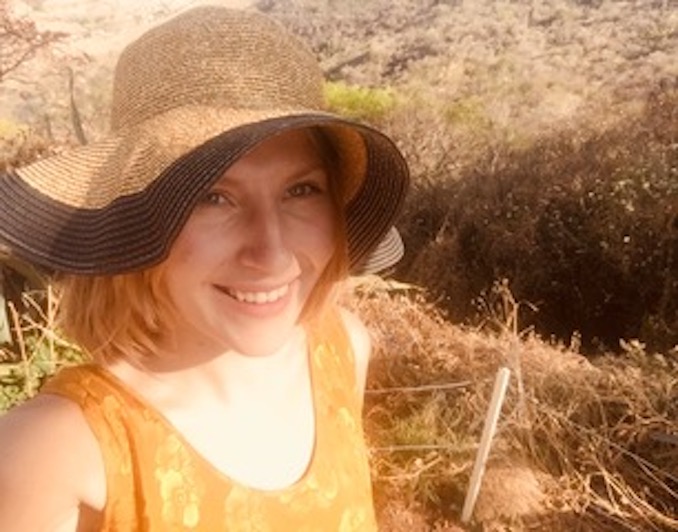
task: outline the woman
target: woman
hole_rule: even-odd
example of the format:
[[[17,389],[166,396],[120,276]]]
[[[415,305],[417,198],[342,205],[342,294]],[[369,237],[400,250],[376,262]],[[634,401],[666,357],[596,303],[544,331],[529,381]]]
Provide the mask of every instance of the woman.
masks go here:
[[[393,226],[408,184],[407,166],[391,141],[378,131],[323,112],[321,71],[311,53],[278,25],[260,14],[214,7],[192,9],[147,32],[123,51],[115,72],[110,135],[98,142],[19,169],[0,180],[0,238],[18,257],[52,272],[61,291],[62,328],[90,357],[92,362],[60,371],[37,396],[0,419],[0,531],[81,530],[348,530],[376,530],[360,414],[371,341],[360,319],[334,304],[333,288],[349,274],[377,271],[398,261],[403,247]]]

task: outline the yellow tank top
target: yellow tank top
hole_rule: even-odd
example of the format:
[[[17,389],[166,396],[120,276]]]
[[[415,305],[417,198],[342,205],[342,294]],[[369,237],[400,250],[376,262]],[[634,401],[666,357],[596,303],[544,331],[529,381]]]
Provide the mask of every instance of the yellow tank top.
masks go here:
[[[216,470],[188,444],[166,419],[109,372],[95,364],[63,369],[43,387],[43,392],[64,396],[79,404],[101,447],[104,459],[107,487],[107,500],[103,515],[103,532],[239,531],[348,532],[377,530],[373,507],[367,452],[362,431],[360,401],[354,390],[355,375],[352,349],[340,318],[335,313],[318,330],[309,332],[309,352],[316,423],[315,447],[308,469],[300,480],[285,489],[273,491],[260,490],[237,483]]]

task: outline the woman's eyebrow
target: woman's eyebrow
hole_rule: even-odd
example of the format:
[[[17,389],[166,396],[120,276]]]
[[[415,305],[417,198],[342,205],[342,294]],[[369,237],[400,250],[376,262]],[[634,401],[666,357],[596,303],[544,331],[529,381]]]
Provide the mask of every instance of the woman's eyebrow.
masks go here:
[[[312,174],[321,173],[326,177],[328,177],[328,170],[323,162],[317,162],[307,167],[303,167],[296,171],[295,171],[285,178],[285,182],[296,180],[308,176]],[[241,183],[245,184],[245,180],[238,179],[238,180],[229,179],[229,173],[232,168],[228,168],[224,173],[216,182],[214,182],[211,188],[217,187],[221,185],[227,184],[235,186],[239,185]]]
[[[290,175],[290,180],[299,179],[297,178],[305,177],[311,174],[320,173],[327,175],[327,170],[324,164],[318,163],[308,168],[295,173]]]

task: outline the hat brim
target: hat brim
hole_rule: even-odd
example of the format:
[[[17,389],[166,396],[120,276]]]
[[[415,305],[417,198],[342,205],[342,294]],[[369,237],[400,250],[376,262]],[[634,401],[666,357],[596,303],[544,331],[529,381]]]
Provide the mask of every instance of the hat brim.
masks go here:
[[[375,129],[332,115],[314,112],[264,118],[215,133],[207,128],[206,140],[194,137],[189,143],[184,134],[173,137],[183,139],[183,143],[169,139],[161,149],[156,145],[144,146],[139,134],[107,139],[73,152],[43,160],[0,178],[0,198],[13,198],[0,212],[0,239],[5,240],[19,257],[50,271],[90,275],[108,275],[140,270],[158,263],[166,258],[173,242],[199,199],[239,157],[265,139],[289,130],[317,126],[331,130],[350,129],[363,139],[365,154],[364,177],[345,206],[350,267],[352,273],[374,272],[393,265],[402,256],[402,243],[391,227],[402,206],[409,181],[407,165],[399,151],[390,139]],[[141,155],[128,160],[151,168],[126,168],[127,172],[157,171],[152,180],[138,189],[112,199],[99,197],[101,191],[92,186],[87,190],[68,188],[69,183],[95,182],[75,173],[89,171],[105,175],[110,159],[126,150],[137,149],[143,147]],[[49,186],[63,190],[75,190],[72,198],[55,197]],[[111,179],[116,177],[117,168],[111,170]],[[49,179],[61,181],[50,186]]]

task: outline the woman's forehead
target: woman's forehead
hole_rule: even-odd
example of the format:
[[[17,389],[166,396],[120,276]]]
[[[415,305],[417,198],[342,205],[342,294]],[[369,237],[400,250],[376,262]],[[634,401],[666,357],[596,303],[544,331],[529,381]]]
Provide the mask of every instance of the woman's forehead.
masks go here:
[[[271,137],[260,143],[237,160],[225,170],[217,183],[230,182],[235,182],[252,178],[289,179],[323,171],[326,166],[320,145],[315,142],[308,130],[295,130]]]

